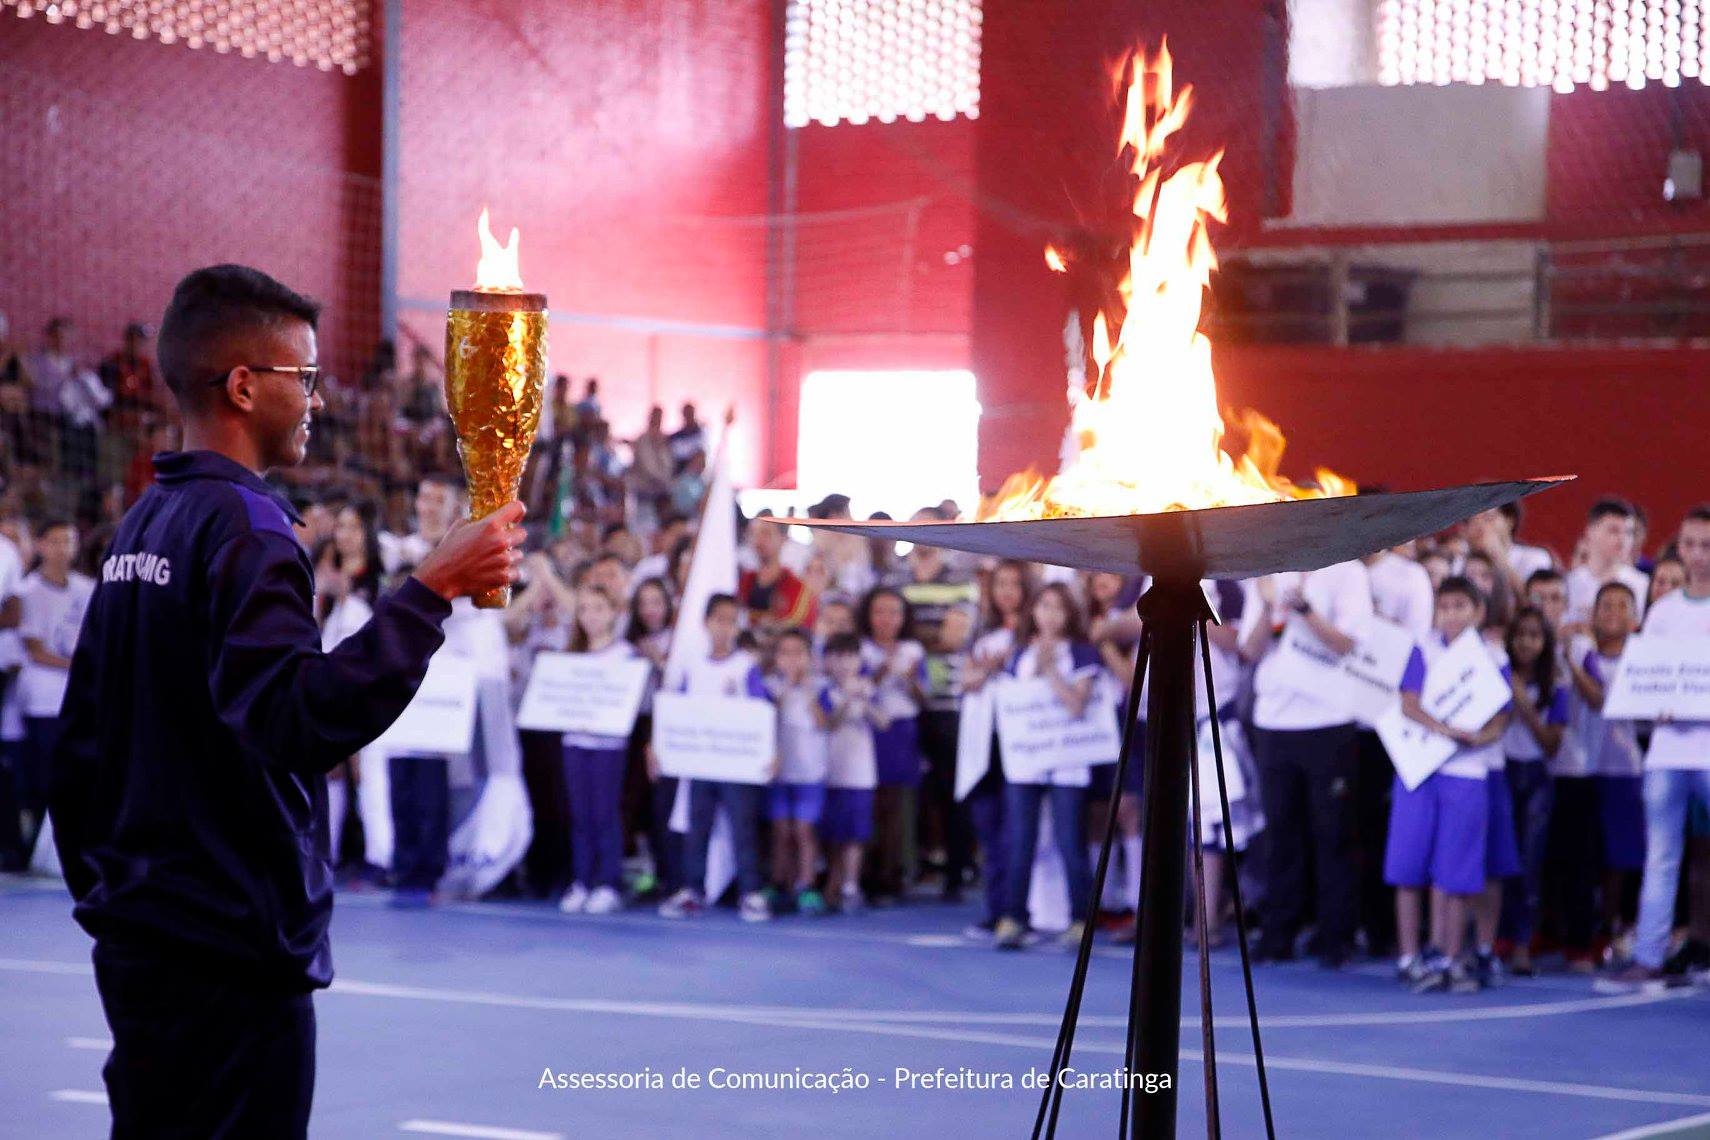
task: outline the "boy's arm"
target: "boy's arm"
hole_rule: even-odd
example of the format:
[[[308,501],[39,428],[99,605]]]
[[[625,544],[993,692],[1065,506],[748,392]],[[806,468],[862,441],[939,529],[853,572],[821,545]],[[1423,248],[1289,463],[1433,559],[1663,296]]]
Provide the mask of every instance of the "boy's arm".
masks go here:
[[[1464,744],[1471,744],[1471,734],[1453,727],[1439,720],[1423,709],[1419,693],[1414,691],[1403,691],[1401,695],[1401,707],[1404,715],[1434,732]]]
[[[72,659],[60,655],[46,648],[45,643],[38,637],[26,637],[24,641],[24,646],[29,659],[36,664],[52,668],[69,669]]]
[[[1047,678],[1057,698],[1064,706],[1073,718],[1079,718],[1084,712],[1091,697],[1094,681],[1092,676],[1084,676],[1072,679],[1066,679],[1054,674]]]
[[[1462,733],[1465,743],[1471,747],[1479,747],[1493,743],[1500,739],[1506,731],[1511,718],[1510,709],[1505,709],[1499,712],[1476,733]]]

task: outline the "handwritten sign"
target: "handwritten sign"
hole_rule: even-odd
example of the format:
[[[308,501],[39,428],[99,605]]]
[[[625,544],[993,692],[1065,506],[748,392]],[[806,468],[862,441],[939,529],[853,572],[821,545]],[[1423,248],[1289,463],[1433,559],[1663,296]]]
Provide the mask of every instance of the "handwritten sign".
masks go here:
[[[1006,775],[1024,780],[1038,779],[1055,769],[1083,767],[1116,762],[1121,745],[1117,724],[1108,703],[1090,699],[1079,717],[1072,716],[1053,692],[1049,682],[1039,679],[1007,679],[994,690],[997,724]]]
[[[961,699],[954,796],[957,801],[965,799],[990,768],[992,738],[995,730],[995,710],[992,695],[994,686],[989,684],[967,694]]]
[[[1436,719],[1452,727],[1468,731],[1478,731],[1509,703],[1512,693],[1476,631],[1468,630],[1429,665],[1420,696],[1421,707]],[[1453,756],[1458,743],[1406,717],[1398,703],[1379,717],[1374,725],[1403,783],[1412,791]]]
[[[442,652],[432,659],[414,698],[399,717],[372,746],[389,754],[459,755],[471,750],[476,720],[476,668],[470,657]]]
[[[582,654],[547,652],[537,655],[517,717],[519,728],[552,732],[572,732],[609,737],[627,737],[633,726],[652,666],[644,659],[619,659]]]
[[[653,744],[661,772],[671,776],[750,784],[766,784],[776,755],[776,709],[770,702],[756,698],[692,696],[678,693],[660,693],[654,701]]]
[[[1710,636],[1647,635],[1629,639],[1610,686],[1603,710],[1604,719],[1657,719],[1665,716],[1684,721],[1710,720]]]
[[[1281,635],[1279,647],[1282,661],[1286,663],[1290,687],[1301,692],[1310,692],[1323,697],[1344,696],[1346,688],[1342,666],[1342,658],[1322,642],[1299,616],[1290,616]]]
[[[1350,683],[1347,687],[1356,720],[1363,724],[1372,724],[1399,701],[1399,685],[1415,643],[1413,636],[1399,625],[1381,617],[1373,617],[1355,648],[1341,659],[1341,672]]]

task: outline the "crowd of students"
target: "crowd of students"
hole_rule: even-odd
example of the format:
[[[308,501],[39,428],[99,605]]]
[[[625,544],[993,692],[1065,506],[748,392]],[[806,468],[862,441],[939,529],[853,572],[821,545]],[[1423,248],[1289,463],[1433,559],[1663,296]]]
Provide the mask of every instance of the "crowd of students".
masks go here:
[[[1118,716],[1142,629],[1134,605],[1146,582],[892,544],[819,531],[802,543],[778,525],[740,519],[735,589],[679,614],[695,550],[695,505],[671,494],[683,470],[705,470],[700,437],[689,455],[662,454],[657,488],[618,518],[571,510],[542,523],[508,609],[455,608],[446,646],[477,664],[479,730],[467,755],[362,754],[332,775],[330,846],[348,885],[390,887],[399,905],[430,905],[446,887],[451,833],[481,772],[520,772],[532,823],[527,851],[496,890],[556,898],[564,911],[598,916],[641,904],[685,920],[720,902],[704,893],[720,816],[727,821],[736,910],[747,921],[843,914],[906,900],[975,898],[967,936],[1006,949],[1077,942],[1088,922],[1130,939],[1139,872],[1144,727],[1120,790],[1111,763],[1007,772],[999,733],[970,705],[1007,679],[1038,679],[1071,716]],[[1400,981],[1419,991],[1469,991],[1536,970],[1545,953],[1616,986],[1656,986],[1710,969],[1710,723],[1643,724],[1600,716],[1608,682],[1634,632],[1710,636],[1710,507],[1693,510],[1652,559],[1643,558],[1638,510],[1611,498],[1597,503],[1569,559],[1516,540],[1517,509],[1488,512],[1437,538],[1310,573],[1204,586],[1223,622],[1208,633],[1219,706],[1200,693],[1200,720],[1219,719],[1228,755],[1233,828],[1210,812],[1202,831],[1212,945],[1225,941],[1228,877],[1239,875],[1258,924],[1257,960],[1287,960],[1307,952],[1334,969],[1358,954],[1395,958]],[[0,523],[0,663],[9,678],[0,730],[0,845],[11,870],[23,865],[41,819],[58,706],[99,549],[70,521],[5,514]],[[460,482],[434,475],[420,483],[408,532],[386,530],[372,502],[324,495],[302,502],[300,536],[316,564],[316,608],[328,647],[364,624],[376,598],[434,546],[463,508]],[[1452,757],[1412,790],[1398,780],[1375,727],[1285,649],[1290,628],[1337,656],[1351,652],[1377,618],[1402,626],[1416,643],[1398,689],[1405,716],[1454,742]],[[757,697],[776,706],[778,753],[769,785],[671,778],[651,748],[652,703],[661,684],[693,695]],[[515,709],[543,650],[647,662],[652,678],[629,735],[553,734],[516,728]],[[1513,690],[1508,706],[1477,731],[1436,722],[1419,700],[1431,663],[1470,630],[1483,641]],[[1104,897],[1093,899],[1093,853],[1112,829],[1117,853]],[[694,626],[708,647],[666,676],[673,634]],[[848,499],[831,495],[810,513],[847,518]],[[1065,902],[1049,923],[1043,892]],[[948,502],[917,517],[955,518]]]

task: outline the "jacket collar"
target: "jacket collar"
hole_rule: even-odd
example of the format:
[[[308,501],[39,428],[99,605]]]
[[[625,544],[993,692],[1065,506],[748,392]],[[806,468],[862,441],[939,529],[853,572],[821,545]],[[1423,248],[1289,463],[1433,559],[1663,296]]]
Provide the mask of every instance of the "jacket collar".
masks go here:
[[[277,503],[293,525],[302,525],[301,516],[287,498],[258,475],[234,460],[217,452],[201,450],[156,453],[152,459],[157,483],[166,486],[180,485],[197,479],[215,479],[233,483],[268,497]]]

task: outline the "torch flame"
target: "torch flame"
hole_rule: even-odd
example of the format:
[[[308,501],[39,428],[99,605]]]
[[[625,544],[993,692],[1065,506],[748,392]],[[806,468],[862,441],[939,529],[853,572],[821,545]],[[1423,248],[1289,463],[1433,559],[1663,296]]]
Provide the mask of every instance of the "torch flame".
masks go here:
[[[478,231],[482,251],[476,273],[475,289],[484,292],[523,292],[523,285],[520,274],[519,253],[520,236],[518,228],[512,227],[507,243],[501,247],[492,232],[488,208],[484,206],[479,218]]]
[[[979,519],[1015,520],[1074,515],[1121,515],[1352,494],[1353,482],[1321,469],[1314,485],[1297,485],[1277,474],[1285,440],[1276,424],[1250,409],[1226,419],[1220,411],[1209,340],[1200,329],[1203,301],[1216,265],[1208,225],[1227,221],[1226,199],[1218,169],[1222,153],[1166,171],[1163,160],[1167,142],[1184,124],[1192,105],[1192,87],[1173,88],[1171,56],[1164,45],[1154,60],[1137,51],[1114,73],[1118,93],[1128,79],[1119,150],[1134,176],[1134,229],[1127,270],[1119,286],[1120,303],[1095,317],[1091,350],[1100,377],[1093,396],[1072,402],[1072,434],[1081,447],[1076,458],[1049,480],[1031,471],[1013,476],[979,509]],[[1247,439],[1238,459],[1223,448],[1231,428]],[[1063,264],[1057,249],[1048,247],[1045,260],[1054,271]]]

